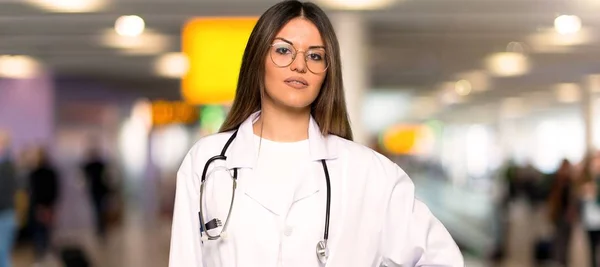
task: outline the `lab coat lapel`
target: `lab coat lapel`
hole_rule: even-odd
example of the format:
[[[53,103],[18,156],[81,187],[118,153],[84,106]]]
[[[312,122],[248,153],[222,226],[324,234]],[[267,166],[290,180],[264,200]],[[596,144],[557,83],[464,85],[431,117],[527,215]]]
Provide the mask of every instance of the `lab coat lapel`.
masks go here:
[[[227,159],[227,168],[254,168],[257,157],[256,153],[257,151],[254,142],[253,124],[259,117],[260,111],[254,113],[240,125],[237,135],[230,146],[228,153],[226,153]],[[312,160],[316,161],[324,159],[329,160],[337,158],[338,153],[337,148],[337,144],[334,139],[322,135],[319,126],[312,116],[310,118],[308,133],[309,138],[310,154]]]
[[[245,184],[244,188],[245,194],[256,201],[262,206],[276,215],[284,214],[291,203],[288,201],[299,201],[319,192],[322,187],[325,191],[325,176],[320,160],[324,159],[329,162],[337,157],[337,149],[335,139],[329,138],[321,134],[319,126],[311,115],[308,129],[310,156],[314,162],[312,170],[307,172],[307,179],[297,191],[294,196],[280,195],[282,192],[273,192],[272,187],[267,184],[258,177],[254,177],[254,171],[242,172],[238,179],[246,179],[240,182]],[[254,143],[254,134],[252,125],[259,117],[260,111],[251,115],[239,128],[237,136],[230,146],[230,150],[227,154],[227,168],[254,168],[257,160],[257,149]]]
[[[253,127],[254,122],[259,118],[260,111],[254,113],[243,122],[238,129],[236,138],[231,143],[228,153],[226,153],[227,158],[226,162],[227,168],[231,169],[238,168],[238,178],[239,188],[249,197],[257,202],[264,208],[277,215],[281,214],[283,205],[280,203],[272,201],[275,193],[268,189],[272,188],[262,180],[255,177],[254,169],[256,165],[257,157],[257,148],[254,141],[255,137]]]
[[[241,124],[237,131],[237,136],[232,142],[229,149],[226,154],[227,158],[226,163],[228,169],[241,168],[251,168],[255,167],[257,155],[256,154],[257,150],[254,143],[253,123],[258,119],[259,112],[255,112]]]
[[[308,172],[311,177],[306,177],[306,179],[297,190],[294,198],[294,202],[300,201],[318,192],[322,189],[326,191],[325,174],[321,160],[325,160],[329,166],[331,160],[337,158],[337,152],[335,140],[322,135],[319,126],[312,116],[310,118],[308,133],[309,137],[310,156],[313,163],[311,166],[311,172]],[[329,170],[330,173],[333,170]]]
[[[314,195],[320,191],[321,187],[321,183],[325,186],[324,182],[325,180],[323,171],[322,166],[320,162],[312,162],[309,166],[309,170],[306,171],[306,176],[296,189],[293,200],[294,203],[301,201],[305,199]]]

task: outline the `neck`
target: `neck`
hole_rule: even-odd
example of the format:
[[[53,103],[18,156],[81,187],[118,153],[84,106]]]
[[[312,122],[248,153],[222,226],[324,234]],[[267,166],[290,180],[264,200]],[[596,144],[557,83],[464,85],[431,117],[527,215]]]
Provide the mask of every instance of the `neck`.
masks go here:
[[[279,142],[294,142],[304,140],[308,138],[308,130],[310,119],[310,108],[306,110],[298,111],[283,110],[272,107],[264,104],[259,118],[253,126],[254,133],[257,135],[269,140]]]

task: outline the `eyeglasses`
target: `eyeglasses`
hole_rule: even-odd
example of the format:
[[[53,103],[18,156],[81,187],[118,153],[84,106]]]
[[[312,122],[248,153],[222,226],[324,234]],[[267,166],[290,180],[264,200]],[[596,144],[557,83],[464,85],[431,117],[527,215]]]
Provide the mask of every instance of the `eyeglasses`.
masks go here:
[[[306,63],[308,70],[315,74],[319,74],[325,72],[328,67],[328,63],[326,57],[325,48],[312,48],[305,51],[300,50],[296,50],[293,45],[285,42],[278,42],[271,45],[270,53],[270,57],[273,63],[277,66],[282,68],[290,66],[293,62],[299,52],[303,52],[305,55],[304,59]]]

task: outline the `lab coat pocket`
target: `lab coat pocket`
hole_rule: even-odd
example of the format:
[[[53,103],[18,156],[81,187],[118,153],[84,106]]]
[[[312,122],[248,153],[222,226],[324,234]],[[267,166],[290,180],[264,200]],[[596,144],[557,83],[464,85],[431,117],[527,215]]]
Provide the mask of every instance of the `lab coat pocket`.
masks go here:
[[[235,266],[231,262],[234,258],[230,250],[228,243],[229,241],[226,239],[215,240],[207,241],[203,243],[203,251],[204,261],[207,266],[215,267],[222,266]]]

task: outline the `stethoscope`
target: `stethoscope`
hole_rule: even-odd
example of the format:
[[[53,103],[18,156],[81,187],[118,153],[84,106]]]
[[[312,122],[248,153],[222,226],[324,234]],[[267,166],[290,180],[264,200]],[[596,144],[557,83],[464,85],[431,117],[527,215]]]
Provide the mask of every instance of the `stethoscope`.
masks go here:
[[[200,234],[203,241],[223,239],[227,238],[227,234],[226,230],[232,210],[235,197],[235,192],[237,185],[237,168],[233,168],[233,176],[231,177],[233,181],[233,188],[231,200],[228,213],[224,223],[217,218],[205,223],[202,210],[203,204],[203,195],[205,187],[206,174],[211,163],[217,160],[225,160],[228,158],[225,154],[229,146],[235,138],[237,134],[237,130],[227,141],[222,150],[220,155],[214,156],[207,161],[203,169],[200,188],[199,218],[200,222]],[[327,191],[326,206],[325,222],[323,239],[317,243],[316,250],[317,257],[322,264],[325,264],[329,256],[329,252],[327,244],[329,232],[330,204],[331,199],[330,196],[331,195],[330,178],[326,162],[323,158],[321,161],[326,180]],[[208,233],[209,230],[222,226],[222,230],[219,234],[215,235]]]

